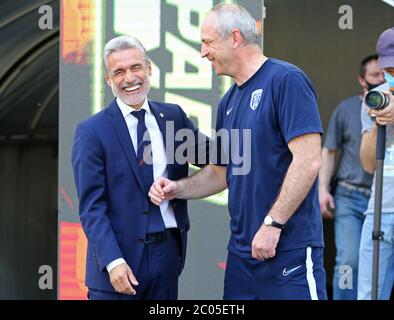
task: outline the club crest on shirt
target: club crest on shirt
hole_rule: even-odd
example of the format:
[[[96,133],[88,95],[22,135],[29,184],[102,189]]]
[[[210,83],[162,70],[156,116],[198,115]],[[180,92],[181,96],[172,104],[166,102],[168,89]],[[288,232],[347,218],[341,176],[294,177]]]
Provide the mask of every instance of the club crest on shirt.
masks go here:
[[[251,109],[254,110],[258,107],[259,103],[260,103],[263,90],[264,89],[258,89],[254,91],[253,91],[251,95],[250,106]]]

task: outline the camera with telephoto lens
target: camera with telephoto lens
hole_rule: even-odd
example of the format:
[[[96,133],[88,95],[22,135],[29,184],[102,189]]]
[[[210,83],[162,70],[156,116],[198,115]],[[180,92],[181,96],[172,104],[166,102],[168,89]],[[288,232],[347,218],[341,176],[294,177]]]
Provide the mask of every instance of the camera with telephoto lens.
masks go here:
[[[390,96],[380,91],[373,90],[368,92],[365,97],[365,102],[368,107],[372,109],[379,110],[381,110],[385,108],[389,105],[390,100]]]

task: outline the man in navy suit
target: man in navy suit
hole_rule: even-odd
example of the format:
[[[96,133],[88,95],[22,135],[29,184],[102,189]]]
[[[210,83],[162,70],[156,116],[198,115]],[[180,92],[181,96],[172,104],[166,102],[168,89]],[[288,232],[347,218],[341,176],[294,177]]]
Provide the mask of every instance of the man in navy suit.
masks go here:
[[[201,160],[201,149],[204,153],[209,143],[205,136],[201,139],[201,134],[178,105],[150,101],[146,98],[150,89],[151,64],[144,47],[135,37],[122,36],[109,40],[104,49],[104,60],[106,72],[106,80],[116,98],[108,107],[79,124],[76,130],[72,154],[72,163],[79,201],[79,212],[82,225],[88,240],[86,268],[86,284],[89,289],[89,299],[135,300],[148,299],[177,299],[178,289],[178,278],[184,266],[186,249],[187,233],[189,226],[186,201],[178,199],[164,202],[157,206],[150,202],[148,196],[149,187],[157,177],[164,176],[174,180],[188,176],[188,163],[171,162],[165,150],[175,150],[183,141],[175,141],[174,137],[166,135],[166,124],[170,123],[175,132],[181,129],[191,130],[196,141],[193,145],[191,154],[199,155]],[[189,161],[197,164],[196,156]],[[172,148],[167,148],[169,143],[173,143]],[[198,150],[198,141],[202,147]]]

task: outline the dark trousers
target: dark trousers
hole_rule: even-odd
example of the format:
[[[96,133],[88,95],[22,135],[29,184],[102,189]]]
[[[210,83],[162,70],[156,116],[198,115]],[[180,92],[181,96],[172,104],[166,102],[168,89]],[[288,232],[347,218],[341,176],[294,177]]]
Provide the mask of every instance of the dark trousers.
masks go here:
[[[178,273],[180,261],[180,249],[178,237],[170,233],[165,240],[158,242],[145,244],[141,265],[139,271],[132,270],[140,285],[134,287],[137,293],[136,295],[129,295],[112,292],[101,291],[89,288],[88,296],[90,300],[176,300],[178,297]]]

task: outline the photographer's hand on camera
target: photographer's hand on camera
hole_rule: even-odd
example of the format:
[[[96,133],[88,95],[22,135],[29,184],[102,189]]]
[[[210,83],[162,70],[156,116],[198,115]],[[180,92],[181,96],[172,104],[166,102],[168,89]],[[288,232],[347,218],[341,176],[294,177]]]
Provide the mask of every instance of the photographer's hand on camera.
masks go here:
[[[374,115],[377,123],[380,125],[387,125],[394,124],[394,95],[389,91],[385,91],[384,93],[390,97],[390,101],[388,106],[381,110],[373,109],[367,107],[367,111],[369,115]]]

